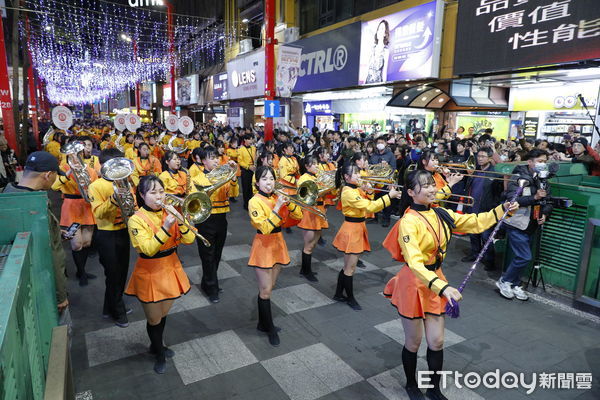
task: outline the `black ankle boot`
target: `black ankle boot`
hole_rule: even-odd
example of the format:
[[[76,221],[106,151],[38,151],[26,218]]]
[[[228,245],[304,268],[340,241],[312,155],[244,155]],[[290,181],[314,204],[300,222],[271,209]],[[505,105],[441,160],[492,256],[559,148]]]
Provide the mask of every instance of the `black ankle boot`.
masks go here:
[[[312,271],[311,264],[311,259],[312,255],[302,252],[302,265],[301,269],[300,274],[306,277],[306,279],[312,282],[317,282],[318,280]]]
[[[337,301],[343,302],[347,301],[347,297],[343,296],[344,283],[344,271],[343,269],[339,272],[338,277],[337,285],[335,294],[332,298]]]

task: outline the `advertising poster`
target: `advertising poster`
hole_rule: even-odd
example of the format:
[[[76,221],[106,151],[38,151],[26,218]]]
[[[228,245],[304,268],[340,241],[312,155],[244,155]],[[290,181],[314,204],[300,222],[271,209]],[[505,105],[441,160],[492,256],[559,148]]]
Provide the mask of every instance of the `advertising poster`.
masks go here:
[[[302,48],[281,45],[279,47],[276,77],[276,96],[281,97],[291,97],[294,88],[296,84],[300,68]]]
[[[264,49],[252,53],[235,59],[227,63],[227,73],[228,77],[227,84],[227,88],[229,95],[229,99],[236,99],[252,97],[260,97],[264,96],[265,86],[265,60]]]
[[[183,105],[198,104],[198,75],[192,75],[186,77],[180,78],[176,80],[176,105]]]
[[[359,84],[370,84],[410,79],[439,77],[440,39],[443,20],[443,3],[433,1],[428,3],[392,14],[385,17],[362,23],[360,59]]]
[[[481,116],[475,115],[459,115],[457,117],[457,126],[463,126],[466,130],[470,127],[474,127],[476,133],[482,133],[485,129],[489,128],[493,129],[492,136],[499,140],[502,139],[507,139],[510,131],[510,117],[504,117]]]
[[[227,84],[228,76],[226,72],[213,76],[213,100],[218,101],[226,100],[230,97],[228,95]]]
[[[301,62],[297,80],[293,92],[304,92],[357,86],[360,51],[360,41],[359,41],[361,26],[360,21],[352,24],[318,35],[291,43],[291,45],[301,49]]]
[[[460,0],[459,5],[454,66],[454,73],[458,75],[499,71],[508,71],[519,68],[580,61],[600,58],[600,1],[596,0]]]

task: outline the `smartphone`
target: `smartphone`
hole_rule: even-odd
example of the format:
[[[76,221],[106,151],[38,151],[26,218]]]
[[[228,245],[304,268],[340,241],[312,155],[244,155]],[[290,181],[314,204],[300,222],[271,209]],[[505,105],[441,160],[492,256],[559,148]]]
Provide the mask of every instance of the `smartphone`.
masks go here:
[[[64,233],[63,238],[69,240],[73,238],[77,230],[79,229],[80,225],[79,223],[74,223],[70,225],[65,234]]]

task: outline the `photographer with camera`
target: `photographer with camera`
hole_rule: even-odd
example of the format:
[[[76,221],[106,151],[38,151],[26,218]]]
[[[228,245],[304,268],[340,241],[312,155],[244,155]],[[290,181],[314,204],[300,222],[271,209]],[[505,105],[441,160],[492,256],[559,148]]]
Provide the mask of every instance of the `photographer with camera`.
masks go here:
[[[510,219],[505,222],[508,244],[514,255],[510,264],[496,284],[502,296],[508,299],[516,298],[523,301],[528,300],[528,294],[520,287],[521,281],[520,275],[533,258],[531,248],[533,239],[539,226],[545,223],[553,208],[552,202],[545,201],[549,194],[549,187],[545,181],[540,178],[539,174],[548,171],[548,153],[539,149],[533,149],[526,155],[527,165],[519,165],[513,170],[513,174],[519,177],[510,181],[504,194],[504,198],[512,198],[518,189],[518,181],[522,179],[527,180],[528,184],[524,189],[522,195],[517,198],[520,208]]]

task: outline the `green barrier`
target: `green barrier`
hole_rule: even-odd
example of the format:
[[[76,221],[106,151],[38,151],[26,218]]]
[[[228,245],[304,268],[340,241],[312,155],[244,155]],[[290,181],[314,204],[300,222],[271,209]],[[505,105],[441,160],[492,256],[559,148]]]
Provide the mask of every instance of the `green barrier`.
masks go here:
[[[572,207],[563,209],[555,208],[544,226],[541,237],[538,258],[545,282],[572,292],[576,291],[577,284],[580,271],[585,270],[588,281],[583,283],[584,287],[593,288],[598,278],[600,266],[600,245],[597,234],[595,240],[590,240],[589,248],[585,250],[584,241],[589,222],[594,219],[600,219],[600,177],[588,176],[585,167],[581,164],[559,163],[559,170],[554,178],[549,180],[552,196],[569,198],[574,202]],[[496,170],[506,173],[511,173],[515,166],[514,164],[498,164]],[[505,249],[504,267],[508,266],[512,257],[510,249]],[[593,290],[588,288],[587,293],[592,294]]]
[[[0,245],[13,244],[8,257],[0,270],[0,399],[39,399],[43,398],[53,328],[57,325],[58,320],[52,260],[49,239],[47,204],[48,200],[45,192],[0,194]]]

